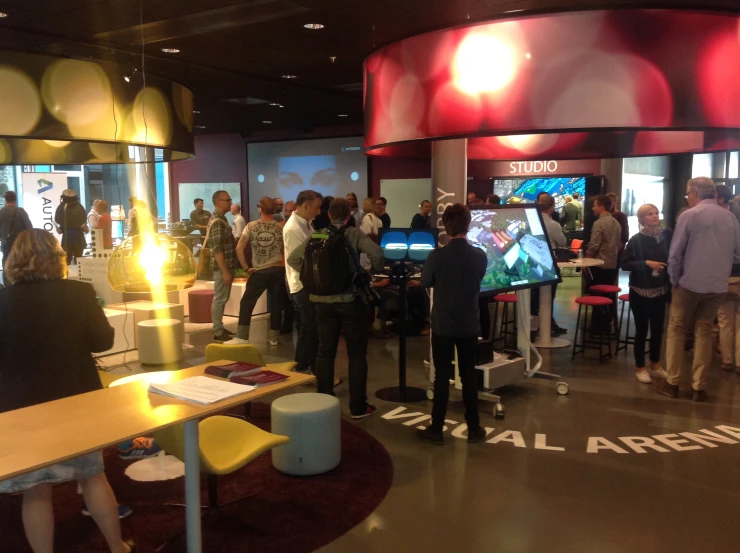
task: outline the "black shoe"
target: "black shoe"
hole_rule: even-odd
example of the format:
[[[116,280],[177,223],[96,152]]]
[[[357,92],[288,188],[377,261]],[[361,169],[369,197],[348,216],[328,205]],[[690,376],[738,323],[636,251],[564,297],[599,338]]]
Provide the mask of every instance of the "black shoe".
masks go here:
[[[376,407],[369,404],[367,404],[366,409],[364,412],[356,415],[354,414],[351,415],[351,418],[356,420],[365,418],[373,415],[376,413],[377,409]]]
[[[422,440],[430,442],[435,445],[444,445],[444,437],[442,432],[433,430],[431,427],[427,427],[426,429],[417,431],[417,437]]]
[[[692,400],[695,402],[703,402],[707,401],[708,397],[707,391],[703,390],[694,390],[693,393]]]
[[[486,435],[485,429],[479,426],[475,428],[468,428],[468,437],[467,439],[468,443],[477,443],[485,439]]]
[[[673,399],[677,399],[679,396],[679,387],[671,384],[666,381],[668,380],[658,379],[654,384],[654,388],[656,392],[660,394]]]
[[[231,340],[234,336],[233,334],[229,334],[225,330],[218,334],[213,334],[213,340],[216,342],[225,342]]]
[[[551,327],[551,333],[554,335],[558,335],[556,336],[567,334],[568,330],[559,326],[555,324],[554,323]]]
[[[232,332],[225,328],[223,329],[223,333],[231,338],[232,338],[237,335],[235,334],[237,333]]]

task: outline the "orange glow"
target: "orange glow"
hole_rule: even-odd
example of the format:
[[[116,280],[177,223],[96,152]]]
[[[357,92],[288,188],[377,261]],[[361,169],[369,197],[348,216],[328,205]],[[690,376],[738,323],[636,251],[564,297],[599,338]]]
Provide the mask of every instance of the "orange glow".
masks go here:
[[[515,61],[516,55],[511,45],[496,36],[479,32],[469,34],[460,44],[453,61],[453,78],[455,86],[462,92],[471,96],[483,93],[497,92],[509,85],[514,78],[518,67]]]

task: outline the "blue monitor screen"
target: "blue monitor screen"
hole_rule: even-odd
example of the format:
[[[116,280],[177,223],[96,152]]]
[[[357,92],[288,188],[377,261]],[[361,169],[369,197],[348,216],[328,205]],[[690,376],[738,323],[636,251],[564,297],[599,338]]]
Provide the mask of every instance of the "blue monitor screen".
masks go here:
[[[409,261],[415,263],[424,263],[429,254],[435,249],[437,241],[438,229],[383,229],[381,228],[379,232],[380,245],[383,249],[386,261],[390,263],[398,261]]]
[[[526,179],[522,178],[502,179],[495,179],[493,185],[493,190],[501,199],[503,204],[534,203],[539,193],[546,192],[550,194],[555,201],[555,207],[558,212],[565,204],[565,197],[576,193],[580,194],[581,201],[586,197],[586,177],[568,177],[564,178],[534,178]]]

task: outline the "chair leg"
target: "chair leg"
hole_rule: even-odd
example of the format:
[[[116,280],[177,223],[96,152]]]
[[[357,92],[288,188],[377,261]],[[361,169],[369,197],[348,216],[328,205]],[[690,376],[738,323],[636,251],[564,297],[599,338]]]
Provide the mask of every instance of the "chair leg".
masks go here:
[[[581,312],[583,306],[579,303],[579,307],[577,319],[577,324],[574,337],[573,345],[572,358],[570,359],[574,360],[576,353],[576,349],[578,341],[578,336],[581,320]]]
[[[207,474],[208,498],[208,505],[209,509],[218,509],[218,483],[217,476],[213,474]]]

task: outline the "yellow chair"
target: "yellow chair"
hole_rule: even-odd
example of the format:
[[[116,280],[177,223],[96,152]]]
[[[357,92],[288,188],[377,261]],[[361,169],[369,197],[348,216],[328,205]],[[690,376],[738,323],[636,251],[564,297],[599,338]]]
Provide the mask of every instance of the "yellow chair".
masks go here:
[[[259,350],[254,346],[249,344],[229,345],[215,343],[211,343],[206,348],[206,362],[211,362],[219,360],[228,360],[238,362],[244,362],[266,367],[268,369],[277,369],[289,371],[294,369],[297,365],[296,361],[269,364],[265,364],[262,356]]]
[[[125,375],[110,374],[110,373],[98,369],[98,374],[103,388],[109,388],[110,384],[119,379],[124,377]]]
[[[211,513],[231,519],[240,524],[241,522],[225,515],[220,510],[245,499],[240,499],[231,503],[222,505],[218,505],[218,485],[217,476],[233,473],[255,459],[263,453],[290,442],[288,437],[270,433],[240,419],[226,416],[213,416],[200,421],[199,429],[200,470],[207,475],[208,487],[208,504],[202,516],[206,516]],[[164,451],[184,462],[184,428],[182,424],[155,432],[155,439]]]

